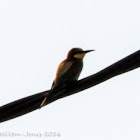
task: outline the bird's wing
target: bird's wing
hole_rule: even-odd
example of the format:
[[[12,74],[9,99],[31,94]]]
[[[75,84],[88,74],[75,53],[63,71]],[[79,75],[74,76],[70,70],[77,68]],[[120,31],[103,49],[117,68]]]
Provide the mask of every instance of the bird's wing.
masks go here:
[[[58,80],[56,79],[58,79],[67,72],[72,65],[74,63],[72,61],[68,62],[67,63],[65,59],[64,61],[60,63],[57,69],[55,77],[54,82]]]

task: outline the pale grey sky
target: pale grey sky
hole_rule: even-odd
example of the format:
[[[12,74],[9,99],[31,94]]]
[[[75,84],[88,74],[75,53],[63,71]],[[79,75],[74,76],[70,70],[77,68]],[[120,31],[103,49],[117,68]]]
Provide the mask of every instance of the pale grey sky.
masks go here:
[[[40,1],[34,0],[11,0],[0,1],[0,82],[0,105],[43,91],[48,90],[51,86],[57,66],[66,56],[68,51],[74,47],[80,47],[84,49],[95,49],[96,51],[87,55],[84,60],[84,68],[81,74],[80,79],[97,72],[111,64],[140,49],[140,0],[119,0],[115,1],[109,0],[72,0],[68,1],[64,0],[44,0]],[[139,91],[140,75],[140,69],[135,70],[127,73],[107,81],[95,87],[85,90],[80,93],[57,101],[41,109],[20,117],[0,124],[0,133],[12,133],[27,134],[25,133],[43,134],[46,132],[61,132],[61,137],[47,138],[51,139],[67,140],[76,139],[84,140],[86,139],[103,140],[140,140],[140,95]],[[20,136],[20,139],[46,139],[46,137],[30,137]],[[11,139],[10,135],[6,137],[0,137],[2,139]],[[19,139],[19,137],[12,137],[14,140]]]

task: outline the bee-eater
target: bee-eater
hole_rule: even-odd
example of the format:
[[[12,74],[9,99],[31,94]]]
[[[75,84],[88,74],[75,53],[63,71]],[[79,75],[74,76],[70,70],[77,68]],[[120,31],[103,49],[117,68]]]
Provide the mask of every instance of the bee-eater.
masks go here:
[[[88,50],[84,51],[80,48],[74,48],[69,51],[66,59],[60,63],[57,69],[55,77],[50,91],[48,95],[46,96],[48,97],[45,97],[40,106],[41,107],[45,105],[47,101],[47,99],[51,97],[58,92],[63,89],[70,84],[71,84],[78,80],[79,77],[83,67],[83,59],[86,53],[93,51],[95,50]]]

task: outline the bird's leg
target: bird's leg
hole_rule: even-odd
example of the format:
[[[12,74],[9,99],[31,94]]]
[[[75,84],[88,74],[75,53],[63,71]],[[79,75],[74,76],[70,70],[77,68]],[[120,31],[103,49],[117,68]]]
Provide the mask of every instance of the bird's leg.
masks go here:
[[[62,90],[57,93],[52,96],[55,97],[64,92],[65,91],[67,90],[65,89]]]

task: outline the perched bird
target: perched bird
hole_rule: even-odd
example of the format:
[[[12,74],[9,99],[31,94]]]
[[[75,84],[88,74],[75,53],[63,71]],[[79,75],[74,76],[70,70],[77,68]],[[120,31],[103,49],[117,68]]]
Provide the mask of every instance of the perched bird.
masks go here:
[[[66,88],[67,85],[68,87],[68,85],[73,83],[78,80],[79,77],[83,67],[83,59],[86,53],[93,51],[95,50],[88,50],[84,51],[80,48],[74,48],[69,51],[66,59],[60,63],[57,69],[54,81],[53,82],[52,87],[48,95],[46,96],[48,97],[45,97],[40,106],[41,107],[45,105],[47,100],[48,99],[53,96],[61,90]]]

